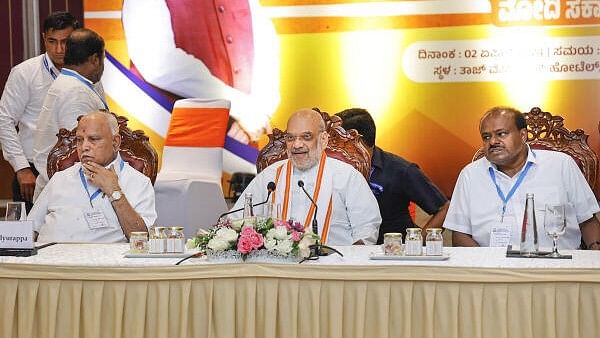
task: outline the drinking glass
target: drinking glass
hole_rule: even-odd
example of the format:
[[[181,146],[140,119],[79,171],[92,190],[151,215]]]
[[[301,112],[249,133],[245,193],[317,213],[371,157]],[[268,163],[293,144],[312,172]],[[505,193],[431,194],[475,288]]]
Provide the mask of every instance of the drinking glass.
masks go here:
[[[8,221],[19,221],[19,220],[23,221],[26,219],[26,215],[25,202],[7,202],[6,209],[5,220]]]
[[[553,250],[550,256],[555,257],[559,257],[563,256],[558,252],[557,246],[557,242],[560,235],[564,234],[566,228],[565,205],[548,205],[548,203],[545,207],[544,225],[545,233],[553,239]]]

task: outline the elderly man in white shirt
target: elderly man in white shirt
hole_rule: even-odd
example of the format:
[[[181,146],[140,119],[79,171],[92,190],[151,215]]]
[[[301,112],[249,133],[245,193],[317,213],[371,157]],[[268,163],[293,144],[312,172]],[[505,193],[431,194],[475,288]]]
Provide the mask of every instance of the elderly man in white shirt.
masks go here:
[[[488,111],[481,120],[480,129],[485,157],[471,163],[462,170],[457,181],[443,227],[453,231],[453,246],[503,246],[520,244],[520,232],[524,211],[526,194],[534,193],[536,217],[539,221],[538,232],[540,247],[552,248],[552,239],[545,235],[543,228],[544,204],[562,204],[566,206],[567,227],[565,233],[558,242],[559,247],[567,249],[578,249],[582,239],[586,248],[600,251],[600,225],[595,216],[600,210],[595,197],[583,175],[572,158],[564,153],[542,150],[533,150],[525,143],[527,136],[526,122],[522,114],[513,108],[505,107],[495,107]]]
[[[297,182],[302,181],[307,191],[318,206],[316,216],[322,243],[332,245],[376,244],[381,218],[377,202],[369,187],[365,178],[352,166],[339,160],[327,157],[324,151],[328,141],[328,137],[323,120],[318,112],[310,109],[301,109],[293,114],[288,121],[285,139],[289,159],[277,162],[264,169],[248,186],[243,194],[251,193],[255,202],[262,202],[267,196],[267,184],[274,181],[276,188],[268,203],[276,209],[281,209],[281,219],[293,219],[302,223],[306,228],[310,229],[315,210]],[[240,197],[233,209],[239,208],[243,205],[244,199]]]
[[[104,69],[104,41],[98,34],[88,29],[77,29],[71,33],[66,43],[65,62],[60,74],[50,87],[44,100],[37,124],[36,132],[34,136],[34,164],[39,173],[34,194],[34,202],[48,181],[47,170],[47,158],[50,151],[57,141],[56,135],[61,128],[72,129],[76,126],[78,116],[102,109],[108,109],[100,79]]]
[[[27,218],[34,221],[34,229],[39,235],[38,240],[45,242],[122,242],[127,240],[132,232],[144,231],[156,221],[154,191],[149,179],[121,159],[119,152],[121,137],[118,132],[118,122],[112,114],[99,111],[82,117],[78,124],[76,133],[77,151],[80,160],[71,167],[55,174],[41,194]]]
[[[27,211],[31,209],[37,173],[33,164],[33,140],[37,119],[41,109],[43,100],[52,82],[59,74],[64,62],[65,46],[67,38],[73,30],[80,27],[79,22],[69,12],[54,12],[47,17],[43,24],[42,38],[46,53],[29,59],[13,67],[7,80],[0,101],[0,140],[4,157],[10,164],[15,172],[15,178],[13,182],[13,200],[18,201],[25,201],[27,205]]]

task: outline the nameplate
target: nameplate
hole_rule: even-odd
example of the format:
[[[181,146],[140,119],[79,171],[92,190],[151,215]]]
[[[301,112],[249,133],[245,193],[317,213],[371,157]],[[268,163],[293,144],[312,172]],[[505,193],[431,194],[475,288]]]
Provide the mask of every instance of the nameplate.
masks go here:
[[[33,232],[33,221],[0,221],[0,248],[5,249],[34,249]]]

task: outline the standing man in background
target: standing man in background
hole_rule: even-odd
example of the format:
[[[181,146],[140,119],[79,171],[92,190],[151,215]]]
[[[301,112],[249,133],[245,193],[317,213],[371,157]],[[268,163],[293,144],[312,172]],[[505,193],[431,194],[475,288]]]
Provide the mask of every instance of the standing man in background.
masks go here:
[[[60,74],[50,87],[44,100],[37,124],[36,132],[34,136],[34,164],[39,173],[34,194],[34,201],[48,181],[47,168],[47,158],[50,151],[57,141],[56,135],[61,128],[72,129],[77,125],[77,118],[81,115],[85,115],[94,111],[108,109],[100,79],[103,73],[105,50],[104,40],[98,34],[91,30],[83,28],[73,31],[66,41],[64,64]]]
[[[64,62],[66,40],[74,29],[80,28],[80,23],[69,12],[54,12],[44,20],[42,38],[46,52],[41,55],[29,59],[13,67],[5,85],[0,102],[0,140],[4,157],[10,164],[15,172],[15,176],[12,184],[13,200],[26,202],[27,211],[31,210],[36,178],[38,173],[33,164],[33,136],[43,100],[52,82],[59,74]]]
[[[449,205],[448,200],[420,169],[417,165],[389,152],[384,151],[375,145],[376,129],[375,123],[367,110],[359,108],[351,108],[335,114],[343,120],[342,125],[345,130],[355,129],[361,134],[371,156],[372,160],[369,182],[370,187],[378,202],[382,220],[377,244],[383,243],[383,234],[390,232],[401,232],[405,237],[407,228],[416,226],[408,211],[409,203],[414,202],[423,210],[432,216],[422,228],[441,228]]]

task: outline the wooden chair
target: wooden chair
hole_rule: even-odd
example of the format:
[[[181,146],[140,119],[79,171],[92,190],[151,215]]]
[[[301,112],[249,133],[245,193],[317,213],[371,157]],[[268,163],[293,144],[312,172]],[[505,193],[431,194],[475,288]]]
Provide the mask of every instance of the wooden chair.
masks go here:
[[[598,172],[598,156],[589,146],[587,142],[588,136],[582,129],[578,129],[571,131],[564,127],[564,118],[547,112],[543,112],[539,107],[533,107],[530,112],[524,114],[527,124],[527,143],[534,149],[538,149],[559,151],[570,155],[575,161],[581,170],[589,185],[594,190],[596,183]],[[473,161],[478,159],[484,156],[483,148],[480,148],[473,157]]]
[[[329,134],[329,141],[326,150],[328,156],[342,161],[348,163],[358,170],[368,180],[371,163],[371,159],[367,148],[363,143],[361,135],[354,129],[347,131],[341,126],[342,120],[336,115],[331,116],[327,113],[321,111],[317,108],[312,108],[320,113],[325,122],[326,130]],[[280,160],[287,159],[286,144],[284,140],[285,132],[275,128],[269,136],[269,142],[259,153],[256,164],[258,173],[266,167]]]
[[[127,126],[128,118],[114,114],[117,119],[119,126],[119,132],[122,138],[121,146],[119,151],[123,160],[127,162],[134,168],[150,178],[153,185],[156,178],[158,166],[158,157],[156,152],[149,142],[149,139],[142,130],[131,131]],[[79,160],[76,148],[75,136],[76,132],[76,128],[70,131],[62,127],[57,135],[58,141],[48,155],[47,170],[49,179],[55,173],[70,167]]]

